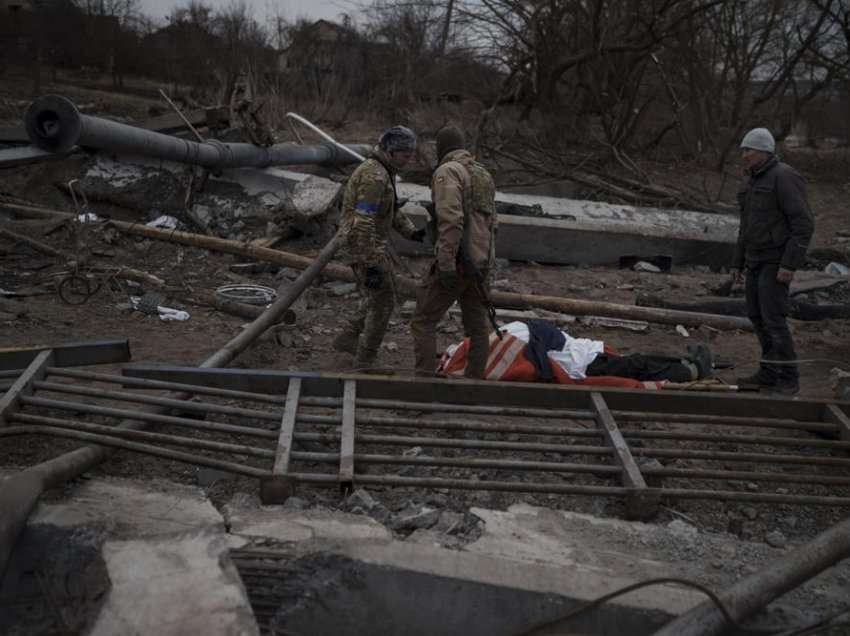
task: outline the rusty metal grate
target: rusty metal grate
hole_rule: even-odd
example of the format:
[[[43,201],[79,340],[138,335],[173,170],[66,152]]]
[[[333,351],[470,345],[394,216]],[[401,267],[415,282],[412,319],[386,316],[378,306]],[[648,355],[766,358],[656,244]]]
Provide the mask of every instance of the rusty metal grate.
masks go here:
[[[262,499],[270,504],[285,499],[300,482],[352,488],[356,485],[539,493],[623,498],[629,518],[652,517],[662,500],[696,499],[816,506],[850,506],[850,422],[847,403],[697,394],[457,381],[130,365],[123,376],[53,367],[43,355],[37,358],[0,400],[0,416],[7,423],[0,436],[34,435],[74,439],[259,478]],[[157,426],[156,433],[116,426],[126,419]],[[750,484],[770,484],[774,492],[753,489]],[[169,414],[150,412],[150,407],[168,408]],[[165,395],[150,390],[178,392]]]

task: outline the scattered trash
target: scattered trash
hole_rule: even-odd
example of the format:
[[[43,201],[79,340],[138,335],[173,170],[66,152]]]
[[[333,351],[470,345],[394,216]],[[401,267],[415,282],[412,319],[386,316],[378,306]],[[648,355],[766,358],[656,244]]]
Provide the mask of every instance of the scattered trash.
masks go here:
[[[689,333],[683,325],[679,324],[675,327],[676,332],[678,333],[682,336],[686,338],[690,337]]]
[[[162,306],[158,306],[156,309],[160,319],[163,321],[187,321],[190,317],[189,313],[183,310],[179,310]],[[143,298],[136,296],[130,296],[130,302],[133,308],[139,311],[143,311],[140,307]]]
[[[631,267],[635,271],[641,272],[660,273],[662,269],[646,261],[638,261]]]
[[[627,255],[619,258],[619,269],[632,269],[636,271],[658,271],[669,272],[672,267],[672,257],[664,255],[649,256]],[[644,263],[655,267],[658,270],[650,269],[644,270],[637,267],[638,263]]]
[[[149,292],[140,297],[139,302],[135,304],[135,309],[149,315],[158,315],[160,306],[161,306],[165,299],[164,295],[153,292]]]
[[[147,223],[146,226],[163,229],[177,229],[179,222],[177,218],[167,215],[163,215]]]
[[[238,302],[251,305],[264,306],[271,304],[277,297],[277,292],[272,288],[260,285],[252,284],[230,284],[219,287],[215,293],[216,297],[225,301]]]
[[[825,267],[824,272],[828,274],[842,276],[846,276],[850,275],[850,268],[845,265],[835,262],[831,262]]]
[[[76,218],[77,222],[83,223],[96,222],[100,220],[100,219],[95,213],[87,212],[86,213],[80,214]]]

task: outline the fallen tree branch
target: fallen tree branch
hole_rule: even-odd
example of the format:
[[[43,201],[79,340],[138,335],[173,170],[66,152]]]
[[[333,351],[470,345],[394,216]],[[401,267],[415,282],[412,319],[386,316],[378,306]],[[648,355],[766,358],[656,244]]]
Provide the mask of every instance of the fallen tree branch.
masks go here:
[[[575,315],[588,315],[646,321],[651,323],[698,327],[702,325],[726,330],[730,329],[751,330],[751,324],[746,318],[651,308],[603,302],[529,294],[520,294],[504,292],[491,292],[491,299],[496,306],[512,308],[540,308]],[[118,221],[110,221],[111,225],[128,234],[242,256],[299,269],[305,269],[313,263],[314,259],[278,250],[260,247],[249,243],[177,231],[165,230]],[[354,274],[350,268],[340,265],[328,264],[322,272],[323,276],[332,279],[354,282]],[[404,277],[397,277],[398,290],[409,296],[415,296],[418,286],[417,281]],[[44,215],[57,214],[54,210],[27,209],[20,212]],[[0,207],[10,207],[1,202]],[[14,206],[17,210],[23,206]]]
[[[23,243],[40,252],[51,256],[64,258],[64,255],[59,251],[47,245],[36,240],[9,230],[0,228],[0,236],[4,236],[9,239],[17,243]]]

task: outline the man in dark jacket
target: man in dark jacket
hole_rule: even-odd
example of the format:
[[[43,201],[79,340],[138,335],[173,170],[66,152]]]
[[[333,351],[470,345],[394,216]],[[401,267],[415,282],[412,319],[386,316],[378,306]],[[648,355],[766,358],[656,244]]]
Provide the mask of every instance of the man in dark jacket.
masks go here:
[[[738,197],[741,213],[741,220],[732,275],[735,282],[740,281],[742,270],[746,269],[746,289],[747,311],[762,348],[760,367],[753,375],[738,379],[738,384],[754,384],[788,394],[799,392],[799,374],[797,366],[793,340],[786,321],[789,302],[789,287],[796,270],[804,264],[807,250],[813,231],[813,218],[802,177],[791,167],[779,161],[775,153],[775,140],[766,128],[756,128],[746,134],[741,143],[742,155],[749,177]]]

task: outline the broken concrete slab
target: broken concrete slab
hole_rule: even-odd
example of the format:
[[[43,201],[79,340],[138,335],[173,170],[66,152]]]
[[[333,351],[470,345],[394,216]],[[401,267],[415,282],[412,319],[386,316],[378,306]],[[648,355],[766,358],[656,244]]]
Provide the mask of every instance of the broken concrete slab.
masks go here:
[[[385,542],[391,540],[391,534],[386,528],[369,517],[341,512],[318,510],[293,511],[287,510],[282,506],[249,506],[233,501],[224,508],[229,530],[233,534],[245,537],[265,537],[283,541],[308,541],[313,539],[333,541],[370,541]]]
[[[229,550],[243,544],[220,533],[203,530],[179,535],[168,535],[145,540],[111,541],[104,544],[103,555],[113,587],[89,636],[112,636],[116,634],[156,634],[160,636],[182,636],[186,634],[197,634],[229,636],[253,636],[259,633],[246,593],[236,569],[225,556]]]
[[[172,482],[162,483],[154,481],[143,487],[137,482],[115,479],[100,479],[81,483],[74,488],[69,501],[39,505],[29,522],[29,526],[45,524],[68,528],[89,525],[99,527],[111,537],[140,537],[195,530],[224,532],[224,521],[221,515],[199,489],[179,485]]]
[[[336,199],[342,189],[342,185],[336,182],[316,176],[311,176],[295,185],[291,197],[293,204],[298,213],[308,219],[325,214]]]

